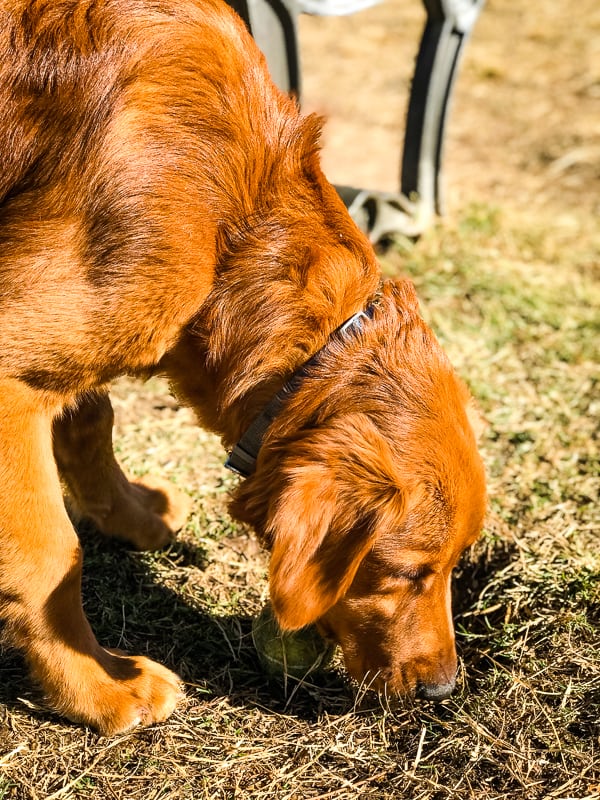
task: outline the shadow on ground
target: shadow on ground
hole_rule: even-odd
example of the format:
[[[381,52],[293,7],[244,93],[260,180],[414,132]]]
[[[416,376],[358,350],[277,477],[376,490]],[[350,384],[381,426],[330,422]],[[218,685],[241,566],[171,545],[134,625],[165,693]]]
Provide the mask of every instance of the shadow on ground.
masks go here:
[[[208,555],[202,547],[178,540],[169,551],[170,568],[166,577],[158,574],[155,555],[132,552],[119,543],[102,537],[86,522],[78,527],[84,550],[83,598],[87,616],[98,639],[103,645],[150,657],[176,671],[188,686],[188,693],[205,701],[226,697],[232,705],[250,706],[294,716],[307,721],[315,721],[322,713],[342,714],[357,706],[356,692],[339,668],[312,675],[305,683],[291,681],[285,686],[267,678],[260,667],[251,638],[252,617],[247,614],[224,615],[211,608],[211,597],[196,586],[188,586],[190,575],[207,569]],[[468,676],[470,666],[476,665],[478,674],[487,671],[479,640],[495,621],[488,615],[484,619],[473,613],[482,591],[496,573],[505,568],[515,557],[514,544],[500,539],[467,555],[459,566],[454,584],[454,610],[457,623],[475,634],[476,644],[459,636],[459,648]],[[6,651],[1,661],[0,704],[12,709],[29,703],[34,708],[43,706],[43,699],[29,681],[22,656]],[[367,696],[366,704],[372,706],[374,701]]]
[[[267,678],[261,670],[251,638],[252,617],[247,614],[224,614],[211,611],[211,600],[195,586],[185,591],[190,571],[203,571],[209,563],[204,549],[179,540],[170,547],[168,554],[173,563],[167,582],[156,572],[156,555],[133,552],[118,542],[104,538],[86,521],[77,527],[84,550],[83,591],[84,610],[101,645],[152,658],[182,676],[190,695],[197,693],[203,702],[226,696],[231,704],[253,706],[293,715],[308,721],[315,720],[324,709],[333,714],[346,711],[353,706],[352,692],[342,674],[336,670],[313,674],[304,684],[290,679],[286,686]],[[28,705],[36,712],[43,707],[43,697],[28,678],[26,665],[20,654],[7,648],[0,661],[0,715],[2,706],[12,710]]]

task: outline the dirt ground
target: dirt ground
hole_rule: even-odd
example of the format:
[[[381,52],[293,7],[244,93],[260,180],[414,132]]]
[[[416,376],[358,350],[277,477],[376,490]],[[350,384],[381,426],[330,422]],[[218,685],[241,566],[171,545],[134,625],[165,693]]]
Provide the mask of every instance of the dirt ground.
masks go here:
[[[572,225],[579,212],[600,215],[600,5],[594,0],[583,0],[575,7],[560,0],[512,3],[490,0],[482,11],[464,53],[448,122],[445,152],[446,206],[450,215],[467,202],[487,202],[522,212],[555,213],[558,225]],[[402,0],[385,0],[380,5],[345,18],[300,17],[304,110],[325,113],[324,164],[329,178],[336,183],[393,191],[399,187],[400,156],[410,82],[425,16],[421,3]]]

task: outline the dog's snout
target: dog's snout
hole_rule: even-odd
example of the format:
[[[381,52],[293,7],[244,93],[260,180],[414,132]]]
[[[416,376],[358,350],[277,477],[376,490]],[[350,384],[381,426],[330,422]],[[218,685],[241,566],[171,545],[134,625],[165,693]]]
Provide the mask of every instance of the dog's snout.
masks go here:
[[[453,679],[451,682],[443,683],[442,684],[430,683],[419,684],[417,687],[417,696],[422,699],[436,701],[441,701],[450,697],[455,687],[455,682]]]

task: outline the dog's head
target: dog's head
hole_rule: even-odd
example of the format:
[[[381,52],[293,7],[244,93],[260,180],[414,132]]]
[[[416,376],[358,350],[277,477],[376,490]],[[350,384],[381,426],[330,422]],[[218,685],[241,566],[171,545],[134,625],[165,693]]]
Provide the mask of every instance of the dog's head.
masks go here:
[[[312,622],[341,645],[348,671],[355,678],[394,693],[418,692],[429,698],[447,697],[454,685],[456,662],[450,600],[451,573],[462,551],[478,537],[486,508],[484,471],[468,415],[470,399],[432,333],[419,316],[412,285],[402,281],[386,284],[372,322],[350,340],[329,349],[277,420],[260,454],[256,473],[240,487],[233,514],[254,524],[271,549],[270,588],[273,607],[283,629],[298,629]]]

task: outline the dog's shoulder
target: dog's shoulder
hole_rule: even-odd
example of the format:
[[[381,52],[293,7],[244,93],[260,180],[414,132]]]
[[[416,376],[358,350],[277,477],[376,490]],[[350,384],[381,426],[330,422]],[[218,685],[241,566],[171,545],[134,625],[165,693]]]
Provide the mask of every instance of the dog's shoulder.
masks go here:
[[[142,364],[152,363],[201,304],[211,286],[215,260],[215,185],[238,191],[243,180],[232,181],[230,165],[240,174],[250,114],[242,115],[239,109],[262,105],[246,98],[253,93],[251,73],[268,83],[266,70],[242,22],[225,4],[211,0],[166,0],[159,4],[142,0],[0,0],[0,342],[2,349],[0,372],[15,375],[63,371],[66,383],[82,372],[84,361],[110,360],[110,371],[129,368],[134,343]],[[213,142],[219,130],[237,130],[229,155],[219,162]]]

